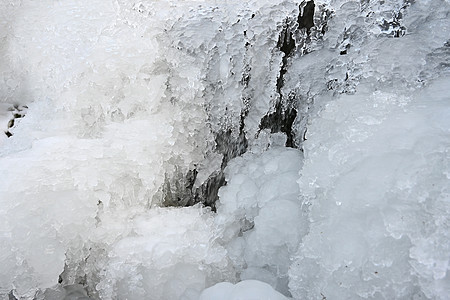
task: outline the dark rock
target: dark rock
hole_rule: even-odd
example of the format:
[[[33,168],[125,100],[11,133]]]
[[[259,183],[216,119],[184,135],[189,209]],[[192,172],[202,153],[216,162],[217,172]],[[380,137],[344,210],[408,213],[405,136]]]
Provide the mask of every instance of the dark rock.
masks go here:
[[[313,0],[311,0],[306,3],[306,6],[302,9],[301,4],[299,8],[300,9],[300,13],[298,17],[298,21],[299,27],[300,29],[305,28],[306,28],[308,35],[310,34],[310,30],[314,25],[314,15],[315,5]]]
[[[296,46],[295,41],[293,38],[293,35],[288,26],[286,25],[282,31],[279,36],[279,41],[278,39],[277,47],[284,53],[286,57],[291,55]]]
[[[8,295],[8,300],[18,300],[14,295],[12,290]]]
[[[275,110],[274,112],[263,117],[260,123],[260,129],[270,129],[271,133],[283,132],[287,135],[286,147],[295,148],[293,128],[292,127],[294,121],[297,116],[297,110],[293,107],[288,108],[283,110],[281,103],[282,102],[278,102],[275,106]]]

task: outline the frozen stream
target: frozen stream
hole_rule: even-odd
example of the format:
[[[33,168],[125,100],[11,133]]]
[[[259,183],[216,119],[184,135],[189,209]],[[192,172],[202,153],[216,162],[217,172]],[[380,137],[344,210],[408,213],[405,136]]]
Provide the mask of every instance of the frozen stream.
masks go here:
[[[450,299],[450,2],[446,0],[316,0],[312,1],[268,0],[141,0],[1,0],[0,5],[0,267],[0,299],[40,300],[77,299],[235,300],[244,299]]]

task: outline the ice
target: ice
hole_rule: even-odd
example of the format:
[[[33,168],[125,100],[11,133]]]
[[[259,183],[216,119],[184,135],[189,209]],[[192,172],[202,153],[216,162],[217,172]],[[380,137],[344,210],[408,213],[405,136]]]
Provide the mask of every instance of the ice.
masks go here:
[[[302,28],[298,15],[307,1],[262,0],[198,1],[2,0],[0,6],[0,299],[185,299],[427,299],[447,299],[450,294],[449,162],[450,136],[449,1],[371,1],[315,0],[314,26]]]
[[[219,171],[220,170],[223,159],[223,155],[222,155],[215,153],[210,153],[212,154],[206,156],[205,160],[198,164],[196,170],[197,168],[198,173],[195,181],[194,186],[199,187],[215,172]]]
[[[286,277],[291,257],[296,251],[303,235],[307,232],[307,226],[306,217],[302,211],[298,185],[295,179],[301,167],[302,155],[298,150],[275,147],[261,154],[246,153],[242,157],[234,159],[225,170],[227,185],[219,191],[220,200],[217,209],[216,223],[224,230],[222,243],[226,244],[231,259],[241,279],[256,279],[269,283],[279,291],[288,294]]]
[[[297,254],[298,258],[290,267],[290,286],[295,298],[311,297],[318,293],[344,298],[369,297],[384,298],[409,298],[420,295],[434,299],[445,299],[448,292],[448,285],[442,283],[448,271],[448,226],[438,220],[448,220],[449,210],[447,178],[444,171],[448,168],[448,137],[449,119],[442,116],[448,114],[448,77],[439,79],[411,97],[377,92],[370,95],[359,94],[344,96],[326,105],[308,129],[311,134],[304,144],[305,158],[299,183],[306,203],[310,204],[310,232],[305,236]],[[366,113],[376,116],[377,122],[367,122],[367,118],[354,118]],[[327,133],[326,142],[322,138],[321,130]],[[383,285],[383,291],[376,288]]]
[[[213,216],[211,212],[200,207],[195,207],[179,209],[171,208],[155,208],[146,213],[136,215],[131,219],[128,215],[116,216],[131,220],[130,228],[134,231],[132,235],[121,235],[112,244],[108,255],[102,262],[96,261],[92,263],[100,264],[103,270],[100,276],[100,281],[96,287],[101,299],[110,299],[126,297],[130,299],[141,299],[151,295],[152,299],[194,299],[206,286],[220,279],[229,272],[225,249],[217,243],[217,234],[212,226]],[[102,240],[100,235],[98,240]]]
[[[7,32],[7,43],[0,59],[7,66],[2,70],[1,85],[12,85],[11,76],[19,84],[2,90],[2,103],[8,101],[28,105],[31,112],[14,129],[13,136],[1,145],[0,172],[3,179],[0,185],[2,265],[7,266],[1,273],[0,284],[2,297],[12,290],[17,297],[32,297],[36,291],[56,285],[60,277],[68,285],[79,283],[83,277],[93,274],[90,293],[98,295],[100,291],[95,289],[101,278],[97,271],[85,269],[85,259],[91,255],[108,255],[117,239],[123,239],[134,232],[126,219],[161,203],[160,189],[166,177],[175,172],[175,168],[187,170],[200,161],[213,139],[204,126],[206,115],[202,109],[203,103],[196,93],[197,72],[192,69],[178,71],[159,66],[163,60],[154,61],[160,55],[155,36],[159,31],[147,31],[146,39],[136,36],[136,20],[125,11],[129,5],[87,1],[58,3],[51,1],[36,3],[29,1],[21,4],[19,9],[11,2],[2,2],[0,11],[9,17],[4,21],[15,30]],[[178,81],[193,82],[181,90],[178,104],[169,102],[165,82],[175,73]],[[113,285],[106,285],[112,289],[101,293],[112,293]],[[120,21],[119,14],[130,23]]]

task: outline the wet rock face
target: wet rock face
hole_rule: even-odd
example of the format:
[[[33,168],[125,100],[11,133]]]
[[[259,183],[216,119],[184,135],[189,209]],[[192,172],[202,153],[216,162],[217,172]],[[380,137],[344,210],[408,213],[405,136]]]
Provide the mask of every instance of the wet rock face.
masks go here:
[[[267,115],[261,120],[260,127],[262,129],[270,129],[270,133],[275,133],[280,132],[285,133],[287,138],[285,146],[287,147],[296,148],[294,141],[294,133],[292,125],[297,116],[297,111],[295,107],[291,106],[296,103],[290,102],[291,107],[284,109],[283,108],[281,102],[278,102],[275,107],[275,111]]]
[[[185,174],[180,173],[176,176],[172,178],[166,178],[163,190],[163,206],[191,206],[195,204],[200,203],[210,207],[213,211],[217,210],[215,204],[218,199],[218,192],[220,188],[226,184],[224,170],[230,160],[241,155],[247,151],[248,143],[244,133],[242,131],[237,138],[233,138],[231,130],[229,130],[216,135],[216,147],[215,151],[221,154],[223,158],[220,167],[215,171],[199,186],[195,185],[198,173],[197,169],[190,170]]]
[[[295,50],[296,46],[295,40],[293,38],[293,34],[291,30],[287,24],[286,24],[281,32],[279,36],[279,41],[278,39],[277,47],[280,51],[284,53],[284,55],[286,58],[290,56],[293,52]]]
[[[314,1],[310,0],[312,1],[307,1],[305,5],[305,3],[303,3],[299,6],[300,12],[298,19],[299,28],[302,29],[302,28],[306,28],[308,34],[310,33],[310,29],[314,26],[314,14],[315,6]]]
[[[301,56],[315,51],[327,30],[327,25],[333,14],[325,5],[317,4],[313,1],[303,1],[292,11],[279,16],[275,26],[264,32],[256,33],[252,22],[259,22],[265,15],[253,12],[226,23],[221,23],[207,36],[198,49],[190,45],[188,39],[179,39],[175,47],[179,53],[183,53],[190,57],[200,58],[204,64],[205,75],[201,80],[205,87],[202,93],[212,107],[208,113],[212,134],[215,138],[214,152],[223,155],[221,167],[211,173],[210,178],[200,186],[195,186],[198,170],[194,165],[189,168],[177,168],[175,172],[167,174],[165,182],[161,188],[163,196],[161,202],[166,206],[188,206],[200,202],[214,208],[218,190],[224,184],[223,171],[229,160],[246,152],[250,141],[262,131],[267,129],[271,134],[282,133],[286,136],[285,146],[296,148],[306,139],[306,129],[307,112],[313,101],[305,92],[297,88],[286,87],[286,76],[290,69],[292,62]],[[256,119],[254,115],[255,104],[259,99],[255,92],[260,81],[260,72],[256,71],[258,65],[269,64],[271,60],[275,61],[281,57],[280,65],[271,68],[278,72],[266,75],[269,89],[273,92],[266,108]],[[404,0],[402,5],[392,10],[391,18],[386,17],[377,22],[382,34],[392,37],[402,37],[407,29],[402,22],[404,14],[413,1]],[[326,84],[327,90],[339,93],[354,93],[357,80],[349,70],[343,78],[332,78]],[[346,56],[353,47],[358,47],[358,36],[362,34],[358,28],[354,26],[345,29],[339,49],[339,55]],[[173,95],[173,90],[179,88],[180,83],[170,79],[167,83],[167,94],[173,102],[178,101],[179,95]],[[375,10],[369,1],[361,1],[360,8],[370,19]],[[9,129],[25,114],[18,110],[9,122],[5,135],[9,137],[13,134]],[[258,52],[263,46],[268,47],[271,52],[267,57],[258,58]],[[249,130],[249,113],[251,118],[258,121],[256,133]],[[263,45],[259,39],[271,39],[273,44]],[[216,41],[214,46],[212,40],[219,38],[225,40],[222,46]],[[234,89],[229,98],[230,86],[236,84],[239,90]],[[219,102],[227,98],[232,99],[225,106]],[[145,13],[145,7],[141,5],[138,9],[139,14]],[[212,9],[205,14],[213,15],[217,10]],[[231,57],[223,58],[228,53],[232,53]],[[221,113],[219,108],[228,107]],[[193,19],[188,19],[184,22],[189,23]],[[172,29],[177,29],[175,23]]]
[[[10,105],[4,113],[5,114],[4,119],[10,119],[7,121],[6,130],[4,130],[4,132],[7,137],[9,137],[13,136],[13,134],[11,130],[13,127],[17,125],[18,121],[24,117],[25,117],[28,107],[24,105],[14,104],[15,105]],[[8,106],[7,104],[5,105],[1,105],[4,106]]]
[[[293,26],[289,24],[289,19],[286,19],[286,21],[281,32],[280,33],[277,45],[277,49],[283,53],[282,62],[276,84],[276,90],[278,94],[278,97],[272,112],[270,112],[261,119],[259,126],[259,130],[269,129],[271,134],[281,132],[285,134],[287,138],[285,146],[289,147],[295,147],[292,126],[293,122],[297,115],[296,103],[292,97],[287,100],[283,97],[282,90],[284,83],[284,75],[286,74],[288,67],[288,59],[296,53],[296,43],[294,39]]]
[[[273,27],[256,35],[252,24],[261,22],[260,18],[267,18],[265,14],[249,14],[247,20],[242,17],[227,27],[226,35],[230,44],[222,46],[228,50],[221,50],[220,43],[205,53],[198,54],[204,58],[206,68],[204,98],[210,99],[207,106],[211,128],[215,137],[214,152],[222,155],[222,163],[201,186],[194,185],[198,171],[195,167],[177,175],[168,175],[163,190],[163,204],[167,206],[189,206],[200,202],[215,209],[219,188],[226,184],[223,171],[230,160],[245,153],[250,145],[260,138],[260,132],[266,130],[271,134],[284,134],[286,138],[285,147],[297,148],[304,137],[305,129],[300,130],[294,126],[297,119],[305,119],[305,114],[299,115],[298,111],[307,112],[305,105],[300,99],[308,98],[298,94],[295,89],[285,88],[285,76],[290,68],[292,60],[313,51],[313,44],[321,40],[327,29],[327,22],[332,13],[324,6],[319,7],[320,12],[315,17],[316,7],[314,1],[304,1],[297,7],[293,6],[290,13],[280,14]],[[186,47],[187,43],[181,42],[176,45],[178,50],[194,55],[197,50]],[[271,99],[261,101],[261,96],[257,96],[263,82],[267,82],[265,88]],[[261,104],[267,101],[265,110],[258,112],[255,103]],[[217,77],[215,72],[218,65],[222,74],[228,73],[226,78]],[[224,36],[223,23],[213,35]],[[261,65],[270,66],[271,72],[261,70]],[[269,38],[272,42],[272,50],[268,44],[260,44]],[[232,56],[226,61],[217,54],[222,51],[224,56]],[[258,120],[257,126],[252,127],[251,122]],[[279,32],[275,41],[274,39],[275,30]],[[228,89],[232,84],[239,88]],[[241,33],[232,33],[239,28]],[[318,26],[312,33],[316,21]],[[213,85],[209,80],[217,80]],[[227,87],[229,95],[224,94]],[[222,67],[230,67],[228,71]],[[235,109],[240,107],[240,113]],[[274,63],[279,60],[279,64]],[[178,46],[182,43],[183,47]]]

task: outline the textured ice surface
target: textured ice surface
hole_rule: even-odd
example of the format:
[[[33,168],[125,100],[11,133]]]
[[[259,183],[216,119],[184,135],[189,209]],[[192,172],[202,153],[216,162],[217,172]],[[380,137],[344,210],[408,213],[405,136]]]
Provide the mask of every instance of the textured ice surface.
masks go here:
[[[222,278],[226,277],[228,264],[225,249],[216,242],[217,233],[214,229],[213,222],[213,215],[208,211],[196,206],[188,208],[155,208],[146,213],[135,216],[128,228],[134,233],[117,240],[111,245],[111,250],[103,260],[92,261],[93,267],[88,259],[86,269],[101,268],[100,281],[96,287],[101,299],[116,299],[125,296],[129,299],[146,299],[150,294],[152,299],[195,299],[205,287]],[[118,218],[124,217],[125,222],[130,219],[128,215],[118,215],[107,228],[113,227]],[[105,232],[101,230],[97,233],[99,241],[104,239]]]
[[[437,81],[411,97],[381,92],[344,96],[326,105],[308,129],[308,140],[304,142],[305,158],[299,183],[304,203],[310,206],[310,231],[305,237],[297,254],[297,258],[290,267],[290,288],[296,298],[312,298],[317,294],[342,298],[381,298],[385,299],[421,297],[445,299],[449,291],[448,277],[449,241],[448,221],[450,210],[448,190],[449,108],[449,92],[448,77]]]
[[[302,212],[299,196],[299,187],[296,181],[301,166],[302,156],[298,150],[285,148],[274,148],[259,155],[247,153],[231,162],[225,171],[227,181],[227,185],[219,191],[220,202],[217,206],[216,224],[224,230],[222,239],[226,246],[229,257],[240,275],[241,279],[256,279],[269,283],[283,293],[288,294],[287,279],[288,268],[290,261],[307,229],[306,217]]]
[[[2,296],[14,289],[16,295],[31,297],[36,289],[50,287],[58,283],[59,274],[65,284],[79,283],[88,277],[92,295],[112,294],[121,275],[120,266],[126,267],[125,261],[115,268],[106,269],[111,278],[103,279],[94,259],[93,269],[83,266],[88,257],[113,255],[115,243],[137,233],[128,225],[137,215],[144,214],[153,204],[161,201],[158,192],[166,175],[175,172],[175,167],[188,168],[202,158],[209,139],[201,99],[198,95],[198,72],[191,68],[178,76],[161,64],[162,59],[155,37],[161,30],[150,30],[152,17],[145,19],[148,24],[137,29],[139,12],[126,10],[133,5],[100,1],[37,2],[29,1],[15,3],[3,1],[0,5],[2,14],[9,15],[1,23],[6,27],[1,62],[6,65],[2,70],[2,101],[29,105],[31,113],[15,128],[13,137],[2,143],[0,165],[2,180],[0,184],[2,268],[0,283]],[[165,82],[170,78],[189,82],[176,103],[167,98]],[[109,285],[101,280],[114,280]],[[136,264],[135,268],[147,268]],[[199,219],[195,212],[192,218]]]
[[[295,298],[314,298],[318,295],[340,298],[410,299],[416,297],[445,300],[449,294],[449,219],[450,207],[448,190],[449,184],[449,95],[448,56],[448,35],[448,2],[417,2],[409,8],[403,21],[409,32],[406,36],[396,39],[369,35],[358,26],[353,36],[358,47],[354,53],[350,51],[328,66],[329,74],[336,78],[328,88],[335,98],[330,102],[322,91],[316,91],[315,113],[311,113],[303,146],[305,158],[299,182],[304,204],[310,206],[310,230],[301,244],[296,259],[290,266],[290,290]],[[347,18],[342,20],[346,27],[358,20],[349,18],[349,12],[359,13],[359,4],[348,2],[343,9],[336,11],[336,18],[329,23],[331,39],[341,14]],[[434,9],[433,13],[428,16],[427,9]],[[427,63],[434,58],[440,63]],[[313,64],[313,52],[309,58]],[[352,85],[356,90],[348,90]],[[341,84],[339,78],[345,78]]]
[[[0,5],[0,299],[55,299],[86,296],[93,299],[198,299],[204,288],[203,297],[261,298],[261,294],[306,299],[446,299],[450,293],[449,163],[450,135],[449,1],[439,0],[409,1],[405,0],[373,1],[316,0],[313,18],[306,23],[306,1],[201,1],[5,0]],[[214,212],[200,205],[186,208],[162,208],[161,203],[180,205],[207,200],[194,198],[215,193],[224,183]],[[25,106],[29,107],[24,118],[13,115]]]

